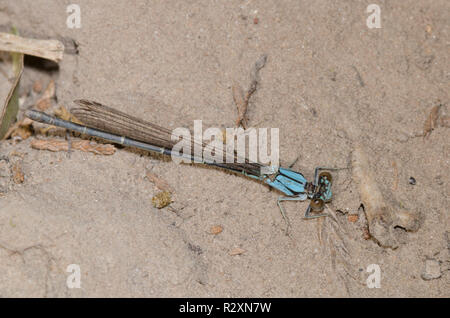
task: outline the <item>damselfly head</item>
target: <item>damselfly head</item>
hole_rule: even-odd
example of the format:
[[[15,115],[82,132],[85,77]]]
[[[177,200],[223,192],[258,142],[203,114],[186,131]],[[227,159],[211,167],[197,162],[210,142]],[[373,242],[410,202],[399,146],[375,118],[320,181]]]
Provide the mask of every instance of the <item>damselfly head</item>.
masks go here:
[[[324,202],[322,199],[316,198],[317,199],[312,199],[310,203],[310,207],[312,212],[319,212],[323,211],[325,203]]]

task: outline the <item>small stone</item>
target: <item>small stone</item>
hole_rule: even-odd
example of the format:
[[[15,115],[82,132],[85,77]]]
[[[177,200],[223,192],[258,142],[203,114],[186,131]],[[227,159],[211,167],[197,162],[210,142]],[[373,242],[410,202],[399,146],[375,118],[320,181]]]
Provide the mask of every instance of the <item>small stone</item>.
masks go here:
[[[424,270],[421,276],[423,280],[427,280],[426,281],[439,278],[441,277],[441,271],[439,262],[433,259],[428,259],[425,261],[425,265]]]
[[[414,177],[410,177],[409,180],[409,184],[414,185],[416,184],[416,179]]]

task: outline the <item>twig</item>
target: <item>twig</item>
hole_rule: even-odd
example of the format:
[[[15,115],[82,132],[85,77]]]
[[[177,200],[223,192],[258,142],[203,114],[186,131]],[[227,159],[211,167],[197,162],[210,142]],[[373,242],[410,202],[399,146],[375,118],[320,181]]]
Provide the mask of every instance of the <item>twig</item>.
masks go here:
[[[57,63],[62,60],[64,51],[64,45],[60,41],[56,40],[42,40],[26,38],[21,37],[16,35],[5,33],[0,32],[0,51],[15,52],[31,55],[51,60]]]
[[[238,113],[238,118],[236,121],[236,126],[242,126],[246,130],[248,122],[247,112],[249,100],[252,95],[256,90],[259,82],[259,71],[264,67],[267,60],[267,54],[263,54],[256,62],[253,67],[251,71],[251,82],[248,90],[245,95],[239,85],[235,83],[232,88],[233,98],[237,107]]]

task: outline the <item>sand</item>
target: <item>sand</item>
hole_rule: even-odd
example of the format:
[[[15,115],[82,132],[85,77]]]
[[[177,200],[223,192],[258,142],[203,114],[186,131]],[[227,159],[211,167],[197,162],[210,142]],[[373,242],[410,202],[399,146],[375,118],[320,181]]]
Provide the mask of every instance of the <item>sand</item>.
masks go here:
[[[26,65],[21,86],[22,96],[29,92],[34,81],[55,79],[57,104],[71,108],[73,99],[88,98],[169,127],[193,126],[193,120],[202,119],[204,127],[234,127],[238,115],[232,93],[233,82],[248,88],[251,67],[262,54],[267,54],[267,63],[260,72],[260,82],[248,105],[249,126],[279,128],[281,165],[291,165],[311,180],[315,166],[348,167],[356,141],[367,149],[374,175],[385,196],[421,215],[421,226],[415,233],[397,229],[401,243],[397,249],[383,248],[365,235],[365,221],[357,186],[352,181],[350,169],[336,172],[333,186],[335,197],[330,207],[340,223],[327,219],[303,220],[307,202],[284,203],[292,226],[289,237],[284,233],[285,225],[276,203],[279,193],[251,180],[214,169],[179,164],[135,150],[120,148],[110,157],[81,152],[50,152],[30,148],[34,136],[24,140],[11,139],[0,142],[0,186],[0,297],[422,297],[449,297],[449,177],[450,129],[438,125],[425,139],[422,135],[425,122],[433,106],[442,105],[441,114],[448,114],[449,73],[450,5],[449,1],[380,1],[382,28],[368,29],[365,1],[166,1],[134,1],[81,1],[81,29],[67,28],[66,1],[10,1],[0,4],[0,27],[15,25],[22,35],[37,38],[74,39],[78,44],[78,54],[67,53],[55,70]],[[173,190],[173,204],[161,210],[152,206],[152,198],[159,190],[145,177],[148,170],[167,182]],[[380,267],[380,288],[369,288],[367,283],[375,264]],[[73,263],[80,269],[80,288],[67,287],[74,274],[66,270]],[[9,169],[16,163],[21,166],[25,181],[15,183]],[[357,222],[349,222],[349,214],[358,214]],[[31,106],[25,96],[22,110]],[[423,274],[430,267],[435,272]]]

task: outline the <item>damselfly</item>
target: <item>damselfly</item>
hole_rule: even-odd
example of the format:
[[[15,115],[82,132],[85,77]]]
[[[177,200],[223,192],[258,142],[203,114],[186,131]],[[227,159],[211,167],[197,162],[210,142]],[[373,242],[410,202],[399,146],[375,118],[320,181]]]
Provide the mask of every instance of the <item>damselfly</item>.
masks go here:
[[[176,142],[171,139],[172,131],[168,129],[132,116],[102,104],[86,100],[74,100],[78,107],[72,109],[71,113],[85,125],[82,125],[57,118],[35,110],[26,110],[25,115],[33,120],[51,125],[58,126],[83,134],[104,139],[110,142],[127,146],[136,147],[147,151],[170,155],[178,156],[238,173],[242,173],[246,176],[260,181],[284,194],[278,198],[277,204],[288,226],[289,222],[281,201],[298,201],[311,200],[304,216],[306,218],[315,218],[328,215],[323,212],[326,203],[332,201],[332,176],[330,171],[338,169],[319,167],[315,169],[314,179],[310,182],[300,173],[287,168],[267,166],[246,159],[238,161],[236,151],[232,154],[234,162],[217,162],[203,158],[199,160],[193,154],[175,153],[172,149]],[[192,138],[190,141],[192,145],[200,143],[202,148],[209,146]],[[223,156],[228,155],[225,150]]]

